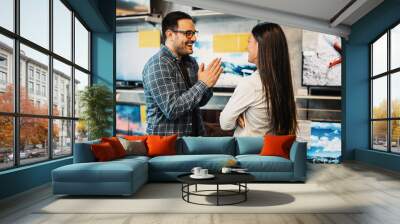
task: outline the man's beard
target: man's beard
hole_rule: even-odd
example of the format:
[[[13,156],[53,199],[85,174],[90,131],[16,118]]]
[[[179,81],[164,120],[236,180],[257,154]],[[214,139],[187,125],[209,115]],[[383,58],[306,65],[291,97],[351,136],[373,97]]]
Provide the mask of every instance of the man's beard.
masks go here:
[[[186,56],[193,53],[193,49],[194,41],[187,41],[182,44],[177,46],[176,51],[179,55],[180,56]],[[192,44],[192,48],[191,48],[192,50],[191,51],[187,49],[188,45],[188,44]]]

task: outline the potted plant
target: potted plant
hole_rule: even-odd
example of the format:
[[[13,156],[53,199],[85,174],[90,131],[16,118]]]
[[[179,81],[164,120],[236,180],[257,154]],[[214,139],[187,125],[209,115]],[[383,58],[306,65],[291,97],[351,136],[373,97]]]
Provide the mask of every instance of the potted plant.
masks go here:
[[[113,107],[113,95],[109,88],[104,85],[100,84],[96,84],[91,86],[86,87],[81,93],[80,91],[79,105],[82,111],[81,114],[81,121],[79,121],[80,126],[84,125],[87,128],[89,141],[90,140],[96,139],[110,135],[109,130],[112,125]]]

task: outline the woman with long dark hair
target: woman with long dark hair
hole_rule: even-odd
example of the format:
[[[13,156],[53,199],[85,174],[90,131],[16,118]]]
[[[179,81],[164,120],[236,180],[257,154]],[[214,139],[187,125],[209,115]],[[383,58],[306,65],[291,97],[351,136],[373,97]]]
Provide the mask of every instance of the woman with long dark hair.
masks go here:
[[[255,26],[252,30],[248,45],[248,61],[255,64],[257,69],[252,75],[243,78],[236,88],[229,101],[220,115],[220,125],[223,130],[235,130],[234,136],[262,136],[266,134],[281,135],[296,134],[297,129],[296,108],[293,91],[289,55],[286,38],[283,31],[279,25],[271,23],[262,23]]]

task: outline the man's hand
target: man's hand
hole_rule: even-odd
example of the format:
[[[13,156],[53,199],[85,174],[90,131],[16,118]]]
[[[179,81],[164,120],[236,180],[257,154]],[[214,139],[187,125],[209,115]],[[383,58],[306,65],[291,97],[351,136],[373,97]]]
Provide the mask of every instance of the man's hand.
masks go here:
[[[237,123],[239,127],[244,128],[245,126],[245,121],[242,113],[241,116],[240,114],[237,120]]]
[[[207,66],[206,70],[204,63],[201,64],[199,68],[198,75],[198,80],[200,80],[204,82],[209,88],[213,87],[217,81],[220,75],[223,71],[223,69],[221,66],[221,58],[216,58]]]

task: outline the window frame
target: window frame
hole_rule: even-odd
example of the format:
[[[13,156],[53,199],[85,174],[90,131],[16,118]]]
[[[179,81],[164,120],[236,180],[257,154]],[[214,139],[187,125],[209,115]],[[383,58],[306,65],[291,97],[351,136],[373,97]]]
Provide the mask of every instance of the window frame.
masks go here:
[[[392,117],[391,104],[392,104],[391,93],[392,89],[391,82],[392,76],[400,72],[400,67],[391,69],[391,50],[391,33],[392,29],[399,25],[400,25],[400,21],[397,21],[389,27],[382,33],[379,35],[368,44],[369,50],[369,133],[369,150],[384,152],[398,155],[400,152],[392,152],[392,121],[400,121],[400,117]],[[387,112],[385,118],[373,118],[373,81],[377,79],[382,77],[386,77],[387,95],[387,103],[386,108]],[[387,64],[386,71],[382,73],[374,75],[373,72],[373,44],[386,34],[387,36]],[[386,128],[387,128],[386,149],[385,151],[374,148],[374,143],[373,122],[378,121],[387,121]]]
[[[59,0],[71,13],[70,24],[71,22],[71,58],[68,59],[54,52],[53,45],[54,41],[53,36],[54,29],[53,26],[54,22],[53,11],[53,0],[48,0],[49,4],[49,45],[48,49],[27,39],[20,35],[20,0],[14,0],[13,3],[14,16],[13,20],[14,32],[0,26],[0,35],[12,39],[13,43],[13,62],[10,69],[14,79],[14,112],[0,112],[0,116],[11,116],[13,119],[13,149],[14,157],[13,166],[10,167],[0,168],[0,172],[21,167],[45,162],[50,160],[63,158],[72,156],[74,151],[75,135],[75,124],[80,118],[75,116],[75,108],[72,107],[70,116],[57,116],[53,115],[53,63],[53,58],[71,67],[71,78],[72,106],[75,102],[75,91],[74,87],[75,77],[75,68],[89,76],[89,81],[88,86],[92,86],[91,51],[91,43],[92,31],[79,15],[73,9],[65,0]],[[21,87],[20,72],[21,57],[20,56],[20,45],[22,44],[48,56],[49,61],[48,66],[47,82],[45,86],[46,94],[48,98],[48,111],[46,115],[20,113],[20,91]],[[43,118],[47,119],[48,125],[47,147],[48,155],[41,160],[36,162],[21,164],[20,153],[20,118]],[[71,154],[60,156],[54,156],[53,137],[53,122],[57,120],[71,121]],[[75,63],[75,18],[81,23],[88,32],[88,70]],[[42,70],[39,74],[39,79],[36,83],[36,69],[33,70],[33,79],[30,79],[29,69],[31,65],[27,64],[26,82],[32,80],[34,84],[39,83],[42,88],[42,80],[41,78]],[[37,95],[42,97],[42,94]]]

